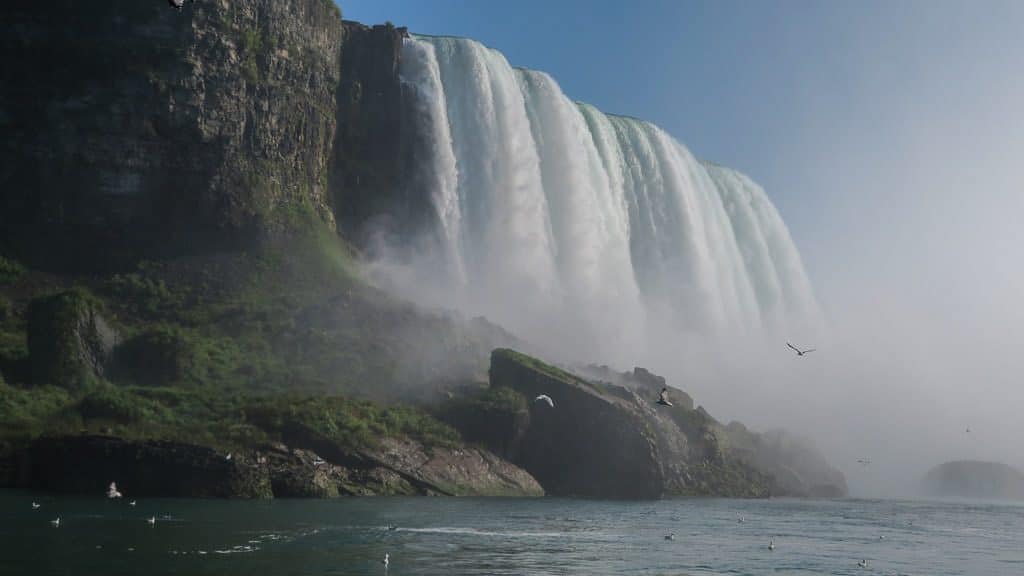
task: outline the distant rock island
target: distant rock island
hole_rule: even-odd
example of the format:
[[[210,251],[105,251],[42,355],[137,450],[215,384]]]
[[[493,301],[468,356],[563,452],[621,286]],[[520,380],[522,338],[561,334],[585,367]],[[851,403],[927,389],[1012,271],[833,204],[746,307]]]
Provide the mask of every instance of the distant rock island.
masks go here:
[[[925,477],[924,484],[927,493],[932,496],[994,499],[1024,500],[1024,473],[1004,463],[967,460],[945,462],[931,469]]]

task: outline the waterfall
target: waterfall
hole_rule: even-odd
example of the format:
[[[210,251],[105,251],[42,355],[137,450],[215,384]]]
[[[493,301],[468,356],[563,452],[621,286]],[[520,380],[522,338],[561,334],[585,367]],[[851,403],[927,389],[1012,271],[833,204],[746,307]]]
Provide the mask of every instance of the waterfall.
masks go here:
[[[603,113],[592,106],[571,101],[548,74],[512,67],[501,54],[469,39],[419,36],[405,40],[399,74],[414,108],[415,128],[428,148],[419,154],[414,179],[433,201],[436,233],[430,242],[419,242],[408,279],[410,295],[487,316],[538,344],[558,345],[577,355],[626,343],[642,343],[645,334],[669,330],[698,335],[769,329],[814,321],[818,313],[811,287],[786,226],[764,191],[743,174],[695,159],[686,147],[652,123]]]

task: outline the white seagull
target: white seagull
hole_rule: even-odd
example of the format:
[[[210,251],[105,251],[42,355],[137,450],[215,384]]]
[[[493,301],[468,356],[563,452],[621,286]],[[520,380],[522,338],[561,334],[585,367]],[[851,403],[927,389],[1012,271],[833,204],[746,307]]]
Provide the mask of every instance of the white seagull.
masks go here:
[[[787,346],[796,352],[797,356],[803,356],[808,353],[815,351],[815,349],[811,348],[810,349],[802,350],[792,345],[791,343],[787,342]]]
[[[541,394],[534,399],[534,403],[542,401],[547,403],[551,408],[554,408],[554,402],[549,396],[545,394]]]
[[[769,550],[773,550],[775,549],[774,538],[771,538],[768,547]]]
[[[155,516],[152,516],[147,519],[147,523],[151,525],[155,525],[156,520]]]
[[[133,507],[136,506],[136,500],[133,500],[129,502],[129,505]]]
[[[51,524],[55,527],[59,527],[60,525],[61,520],[59,516],[55,519],[50,521]]]
[[[226,461],[231,461],[232,459],[232,453],[228,453],[225,458]]]
[[[664,539],[667,540],[675,540],[675,533],[671,533],[667,535],[665,535]]]
[[[39,509],[41,505],[35,502],[32,502],[31,506],[33,510]]]
[[[382,563],[384,566],[386,571],[388,569],[389,565],[389,553],[385,553],[384,559],[383,559]]]
[[[122,497],[121,491],[120,493],[117,488],[116,483],[112,481],[108,488],[107,497],[111,499],[120,498]]]
[[[864,568],[868,566],[866,559],[863,559],[858,562],[858,566]]]

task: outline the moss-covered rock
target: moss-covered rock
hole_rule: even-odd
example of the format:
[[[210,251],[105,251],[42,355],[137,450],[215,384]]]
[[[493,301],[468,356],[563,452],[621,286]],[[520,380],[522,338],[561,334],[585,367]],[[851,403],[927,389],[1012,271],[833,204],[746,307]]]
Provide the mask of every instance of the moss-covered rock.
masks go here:
[[[114,352],[114,359],[112,367],[112,377],[116,380],[123,380],[142,385],[162,386],[182,382],[194,364],[195,351],[189,339],[180,328],[164,325],[157,325],[123,342]]]
[[[34,384],[50,384],[67,387],[76,387],[96,378],[102,378],[114,348],[120,340],[118,332],[103,318],[101,304],[89,293],[82,289],[74,289],[69,291],[36,299],[31,302],[28,313],[28,345],[30,357],[32,380]]]

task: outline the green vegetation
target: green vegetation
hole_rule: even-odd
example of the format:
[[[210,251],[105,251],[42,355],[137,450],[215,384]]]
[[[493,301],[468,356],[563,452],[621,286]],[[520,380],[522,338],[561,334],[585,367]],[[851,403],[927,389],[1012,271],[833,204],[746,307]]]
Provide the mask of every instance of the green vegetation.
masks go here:
[[[14,260],[1,256],[0,257],[0,285],[12,283],[24,274],[25,270],[21,264]]]
[[[383,405],[369,400],[392,403],[412,388],[426,392],[423,372],[402,373],[395,358],[413,355],[426,339],[466,351],[466,336],[448,334],[449,326],[435,319],[423,324],[411,307],[392,301],[360,280],[351,250],[307,204],[282,212],[288,221],[273,241],[251,251],[139,264],[134,271],[97,278],[64,278],[46,288],[47,293],[33,298],[33,271],[25,271],[16,283],[0,290],[0,442],[17,443],[45,434],[107,433],[130,439],[166,439],[224,448],[251,446],[278,439],[285,423],[303,426],[346,448],[366,447],[383,437],[408,437],[434,447],[460,444],[460,435],[422,409],[406,405]],[[118,335],[108,356],[96,351],[100,323]],[[404,327],[411,323],[419,328],[411,333]]]
[[[357,448],[372,446],[381,437],[406,437],[421,441],[427,445],[454,446],[460,441],[459,435],[451,428],[419,409],[406,406],[382,406],[369,402],[335,397],[329,398],[304,398],[274,397],[256,403],[246,410],[250,421],[262,429],[278,434],[288,425],[298,424],[331,440],[339,446]]]
[[[578,383],[586,385],[589,383],[561,369],[546,363],[538,359],[516,351],[511,349],[503,348],[492,351],[492,357],[499,357],[525,366],[566,383]]]

